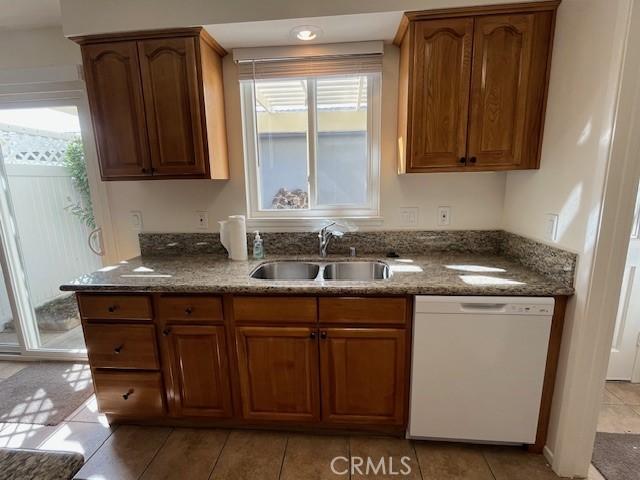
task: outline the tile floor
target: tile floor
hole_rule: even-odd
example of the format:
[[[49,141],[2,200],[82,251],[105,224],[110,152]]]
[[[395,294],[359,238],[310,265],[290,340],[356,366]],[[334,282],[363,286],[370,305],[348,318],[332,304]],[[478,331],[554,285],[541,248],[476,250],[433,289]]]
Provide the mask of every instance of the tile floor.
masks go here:
[[[110,427],[99,413],[93,396],[64,422],[56,426],[45,426],[22,424],[0,424],[0,446],[81,452],[87,461],[75,478],[82,479],[151,480],[155,479],[262,480],[274,479],[293,480],[344,478],[399,478],[433,480],[553,480],[559,478],[551,470],[542,456],[527,454],[521,448],[464,445],[411,441],[395,438],[363,436],[330,436],[233,430],[128,426]],[[623,401],[638,402],[636,409],[640,413],[640,390],[613,385],[608,391],[603,408],[602,428],[622,428],[623,421],[637,414],[632,407],[624,414],[608,409],[626,406]],[[345,470],[349,456],[356,463],[358,457],[370,457],[377,462],[383,456],[395,470],[411,468],[407,475],[359,475],[358,471],[341,475],[332,474],[330,460],[338,456],[346,459],[336,463],[337,470]],[[0,362],[0,380],[18,371],[28,363]],[[598,472],[592,468],[589,480],[603,480]],[[401,457],[408,457],[403,465]]]

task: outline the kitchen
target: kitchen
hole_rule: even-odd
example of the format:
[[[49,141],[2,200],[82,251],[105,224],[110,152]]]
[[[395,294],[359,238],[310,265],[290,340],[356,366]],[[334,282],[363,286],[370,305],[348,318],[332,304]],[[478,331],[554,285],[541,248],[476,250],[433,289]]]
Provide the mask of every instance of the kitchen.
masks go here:
[[[612,64],[595,79],[570,53],[598,19],[625,23],[632,4],[621,5],[615,16],[594,1],[587,16],[578,16],[579,3],[569,1],[467,6],[408,3],[404,11],[368,11],[351,2],[321,16],[274,10],[265,16],[191,9],[169,23],[134,10],[116,19],[90,15],[85,4],[62,1],[62,22],[71,59],[82,53],[88,107],[81,124],[97,227],[90,236],[91,248],[103,253],[101,269],[61,281],[63,292],[76,292],[98,412],[114,425],[155,425],[147,428],[210,427],[233,429],[228,444],[247,428],[271,431],[274,447],[293,430],[348,439],[355,458],[359,448],[367,457],[366,433],[411,439],[423,477],[442,474],[419,445],[436,445],[423,439],[526,445],[532,455],[489,449],[477,458],[462,446],[451,458],[473,456],[482,471],[497,478],[534,478],[534,474],[570,476],[586,476],[589,461],[568,468],[580,453],[567,451],[563,423],[575,418],[560,412],[570,404],[568,373],[578,315],[584,314],[592,251],[581,245],[604,179],[602,140],[614,117],[620,72],[627,30],[621,28],[596,45]],[[77,478],[114,474],[119,468],[100,448],[81,469]],[[160,476],[165,437],[131,478]],[[571,118],[576,99],[597,89],[586,125]],[[521,473],[510,472],[511,454],[519,457]],[[587,159],[593,147],[593,169],[574,167]],[[220,469],[231,468],[222,453]],[[116,441],[120,426],[107,443]]]

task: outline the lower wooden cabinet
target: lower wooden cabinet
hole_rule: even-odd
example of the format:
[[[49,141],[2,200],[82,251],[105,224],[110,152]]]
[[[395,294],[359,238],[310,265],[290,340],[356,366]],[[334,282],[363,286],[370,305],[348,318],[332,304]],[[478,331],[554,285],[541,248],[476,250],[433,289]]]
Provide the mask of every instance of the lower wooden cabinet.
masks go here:
[[[406,332],[402,329],[378,328],[329,328],[320,330],[320,364],[322,399],[322,413],[323,421],[332,423],[403,424],[405,407],[405,385],[408,380],[406,368],[407,353],[405,344]]]
[[[166,351],[169,358],[176,414],[182,416],[231,417],[233,412],[230,390],[228,358],[225,336],[225,328],[221,326],[199,326],[171,325],[162,332],[166,342]]]
[[[110,371],[97,370],[93,372],[93,377],[97,401],[102,413],[133,417],[160,417],[165,414],[164,397],[164,389],[160,372]]]
[[[318,421],[320,414],[318,364],[318,342],[316,329],[303,327],[243,327],[236,327],[236,336],[239,378],[242,400],[243,417],[247,419],[260,420],[311,422]]]

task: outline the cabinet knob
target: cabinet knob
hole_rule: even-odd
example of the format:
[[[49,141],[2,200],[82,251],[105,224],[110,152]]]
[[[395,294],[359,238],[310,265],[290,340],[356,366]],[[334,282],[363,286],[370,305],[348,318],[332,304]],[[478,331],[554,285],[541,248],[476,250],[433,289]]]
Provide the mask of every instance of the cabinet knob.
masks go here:
[[[315,339],[316,337],[316,333],[317,332],[314,331],[310,332],[310,337],[311,339]]]
[[[145,168],[141,168],[141,173],[145,174],[147,173],[147,169]]]
[[[171,332],[171,328],[170,327],[166,327],[162,332],[162,333],[164,336],[168,336]]]
[[[475,156],[474,157],[470,157],[469,162],[473,164],[475,164],[477,160]]]
[[[467,161],[466,157],[460,157],[459,162],[462,164],[466,164],[467,162]]]
[[[326,339],[327,337],[327,333],[326,331],[322,331],[320,334],[321,339]]]
[[[193,308],[191,307],[187,307],[185,310],[185,314],[190,315],[193,313]]]
[[[124,346],[125,345],[121,344],[115,348],[114,349],[114,354],[120,354]]]
[[[122,395],[122,396],[124,400],[128,400],[130,396],[134,393],[134,391],[133,389],[129,389],[126,393]]]
[[[118,309],[118,305],[117,305],[113,304],[115,305],[110,305],[108,308],[108,312],[113,313]]]

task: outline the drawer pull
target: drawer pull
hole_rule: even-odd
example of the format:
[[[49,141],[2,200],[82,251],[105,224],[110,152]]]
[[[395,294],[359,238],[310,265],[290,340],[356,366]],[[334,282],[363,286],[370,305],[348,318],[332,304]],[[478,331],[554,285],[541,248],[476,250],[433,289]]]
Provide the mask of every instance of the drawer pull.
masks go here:
[[[193,308],[191,307],[187,307],[185,310],[185,314],[190,315],[193,313]]]
[[[327,332],[325,331],[323,331],[320,333],[321,339],[326,339],[327,337]]]
[[[118,305],[112,305],[108,307],[108,311],[111,313],[113,313],[118,309]]]
[[[135,392],[134,391],[133,389],[129,389],[126,393],[122,395],[122,396],[124,400],[128,400],[130,396],[131,395]]]
[[[317,332],[314,331],[310,332],[310,337],[311,339],[315,339],[316,337],[316,333]]]
[[[171,328],[170,327],[166,327],[162,332],[162,333],[164,336],[168,336],[171,332]]]
[[[125,345],[121,344],[115,348],[114,349],[114,354],[120,354],[124,346]]]

